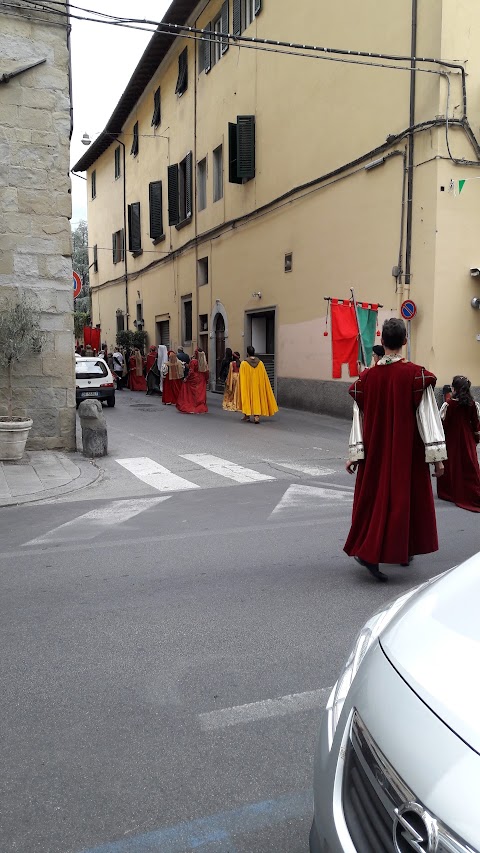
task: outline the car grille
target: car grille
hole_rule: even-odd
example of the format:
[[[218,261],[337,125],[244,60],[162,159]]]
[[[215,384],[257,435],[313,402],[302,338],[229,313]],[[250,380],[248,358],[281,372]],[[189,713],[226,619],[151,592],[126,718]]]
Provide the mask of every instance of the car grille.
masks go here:
[[[349,739],[346,747],[342,794],[344,818],[351,838],[357,853],[391,853],[397,849],[394,842],[395,832],[400,849],[411,850],[416,848],[404,839],[396,826],[396,810],[413,803],[421,810],[423,806],[383,755],[361,720],[356,710],[353,716]],[[437,853],[478,853],[455,835],[432,816],[427,816],[435,823],[439,845],[434,848]],[[430,849],[426,840],[419,848],[426,851]]]

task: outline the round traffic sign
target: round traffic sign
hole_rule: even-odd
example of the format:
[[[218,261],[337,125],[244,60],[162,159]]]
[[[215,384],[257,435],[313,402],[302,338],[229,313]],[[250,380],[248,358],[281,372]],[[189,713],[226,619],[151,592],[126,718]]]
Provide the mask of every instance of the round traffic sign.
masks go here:
[[[402,303],[401,308],[401,314],[403,319],[407,321],[411,320],[415,317],[417,312],[417,308],[416,304],[413,300],[409,299]]]
[[[73,271],[73,296],[75,300],[79,296],[82,289],[82,282],[80,277],[77,272]]]

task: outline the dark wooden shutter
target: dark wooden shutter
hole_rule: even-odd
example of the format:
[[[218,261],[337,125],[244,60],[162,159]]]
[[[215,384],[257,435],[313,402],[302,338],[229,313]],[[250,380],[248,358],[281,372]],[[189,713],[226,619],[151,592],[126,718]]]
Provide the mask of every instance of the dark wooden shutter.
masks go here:
[[[177,225],[179,221],[179,191],[178,168],[178,164],[168,166],[168,201],[169,225]]]
[[[141,239],[140,216],[140,204],[139,202],[133,203],[128,206],[129,245],[129,251],[136,252],[141,250]]]
[[[242,179],[238,177],[238,173],[237,166],[238,162],[237,151],[237,125],[234,123],[229,123],[228,126],[229,150],[229,183],[242,183]]]
[[[212,66],[212,45],[211,36],[206,34],[203,39],[205,39],[203,43],[204,47],[204,70],[207,75],[210,71]],[[206,28],[207,33],[212,30],[212,22],[209,22]]]
[[[119,253],[119,260],[124,262],[125,256],[125,235],[123,227],[119,233],[119,239],[120,245],[118,249],[118,240],[117,243],[117,255]]]
[[[116,243],[116,234],[115,231],[112,235],[112,257],[114,265],[117,261],[117,257],[116,256],[117,252]]]
[[[138,126],[138,120],[133,127],[133,138],[132,145],[130,153],[134,156],[137,156],[139,149]]]
[[[93,268],[94,272],[98,272],[98,246],[94,244],[93,251]]]
[[[262,7],[262,0],[255,0],[255,7],[254,5],[255,16],[256,16],[261,13]]]
[[[240,36],[242,32],[242,0],[233,0],[233,36]]]
[[[151,125],[157,128],[161,122],[161,109],[160,92],[160,88],[157,88],[154,94],[154,109],[152,118]]]
[[[237,173],[238,177],[244,180],[249,180],[255,177],[255,116],[237,116],[237,155],[238,159],[237,166]]]
[[[193,155],[190,151],[185,158],[185,215],[187,219],[192,217],[193,207],[192,208],[193,192]]]
[[[174,93],[181,95],[185,92],[188,87],[188,48],[185,48],[179,56],[178,60],[179,68],[176,88]]]
[[[153,240],[157,239],[163,235],[162,195],[162,182],[159,181],[149,183],[150,227],[150,236]]]
[[[221,15],[221,26],[222,32],[228,34],[229,32],[229,0],[225,0],[222,6]],[[229,42],[228,38],[222,39],[222,43],[221,52],[223,56],[229,48]]]

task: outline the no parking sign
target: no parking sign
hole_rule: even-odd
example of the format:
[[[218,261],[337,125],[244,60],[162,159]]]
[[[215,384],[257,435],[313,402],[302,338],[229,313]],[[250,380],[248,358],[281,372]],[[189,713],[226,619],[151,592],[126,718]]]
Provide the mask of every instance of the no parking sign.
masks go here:
[[[75,300],[79,296],[82,288],[82,282],[80,277],[77,272],[73,271],[73,295]]]
[[[413,300],[409,299],[402,303],[401,308],[401,314],[402,318],[406,321],[410,321],[416,316],[417,312],[417,308],[416,304]]]

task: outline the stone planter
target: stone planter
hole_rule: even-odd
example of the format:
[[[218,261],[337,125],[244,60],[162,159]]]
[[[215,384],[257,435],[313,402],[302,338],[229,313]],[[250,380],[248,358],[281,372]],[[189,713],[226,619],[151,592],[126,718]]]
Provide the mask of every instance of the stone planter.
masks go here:
[[[32,419],[28,418],[15,417],[11,418],[5,416],[0,418],[0,461],[20,460],[23,455],[29,432],[33,424]]]

